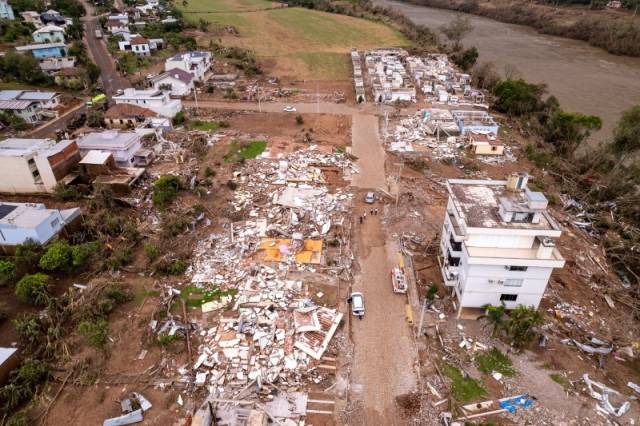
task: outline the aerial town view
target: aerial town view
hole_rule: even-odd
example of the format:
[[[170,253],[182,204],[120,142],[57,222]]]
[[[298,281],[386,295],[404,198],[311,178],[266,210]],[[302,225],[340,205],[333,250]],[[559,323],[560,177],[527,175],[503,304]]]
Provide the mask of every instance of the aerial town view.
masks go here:
[[[0,426],[118,426],[135,424],[161,426],[640,425],[640,0],[0,0]]]

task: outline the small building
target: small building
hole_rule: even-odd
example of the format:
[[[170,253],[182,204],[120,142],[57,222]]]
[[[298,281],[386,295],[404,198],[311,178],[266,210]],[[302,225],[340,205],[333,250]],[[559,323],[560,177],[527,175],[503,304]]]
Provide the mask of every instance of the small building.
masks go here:
[[[127,13],[118,13],[116,14],[112,14],[107,17],[107,21],[119,21],[127,25],[129,21],[129,17]]]
[[[0,386],[3,386],[8,380],[12,371],[17,368],[19,364],[18,353],[17,348],[0,347]]]
[[[470,132],[468,136],[469,145],[472,152],[477,155],[504,155],[504,144],[495,135],[482,133]]]
[[[15,18],[14,12],[11,6],[11,5],[8,4],[7,0],[0,0],[0,19],[14,20]]]
[[[106,30],[112,33],[124,32],[128,32],[129,30],[127,21],[124,21],[116,19],[109,19],[106,24]]]
[[[149,56],[151,53],[151,49],[149,43],[147,39],[141,36],[137,36],[132,38],[129,42],[131,49],[133,53],[139,56]]]
[[[107,128],[112,129],[132,129],[157,116],[156,113],[146,108],[130,104],[116,104],[109,108],[104,115],[104,121]]]
[[[194,81],[203,81],[206,73],[212,66],[212,56],[211,52],[203,51],[190,51],[192,52],[179,53],[169,58],[165,61],[165,71],[176,69],[180,69],[190,73],[194,76]]]
[[[20,100],[9,100],[5,101],[0,101],[0,111],[11,113],[21,118],[26,122],[30,124],[37,123],[42,120],[41,111],[42,110],[39,103],[34,101]]]
[[[0,202],[0,245],[5,246],[14,246],[25,243],[28,239],[43,245],[50,241],[68,224],[80,216],[80,208],[66,209],[67,210],[47,209],[44,204]]]
[[[32,101],[37,102],[42,109],[54,109],[60,105],[60,101],[61,95],[56,92],[30,91],[16,90],[0,90],[0,101]]]
[[[32,35],[34,42],[39,43],[55,43],[59,42],[64,43],[65,41],[65,33],[63,28],[55,25],[46,25],[34,31]]]
[[[50,73],[54,73],[58,71],[74,69],[76,62],[76,58],[73,56],[65,56],[67,57],[55,58],[48,58],[40,60],[39,67],[44,71]],[[63,73],[63,75],[68,75],[70,74]],[[73,71],[74,73],[77,71]]]
[[[182,110],[182,104],[180,100],[170,98],[170,92],[153,89],[147,90],[140,90],[132,88],[126,88],[122,94],[111,97],[116,105],[121,104],[128,104],[140,106],[149,109],[159,115],[169,118],[173,118],[176,114]]]
[[[40,13],[39,13],[35,11],[25,11],[20,13],[20,15],[25,23],[31,24],[36,28],[40,28],[44,25],[41,20],[40,17]]]
[[[14,49],[19,52],[30,52],[36,59],[55,58],[59,58],[68,56],[68,51],[67,46],[63,43],[46,43],[42,44],[34,44],[23,46],[19,46]]]
[[[40,19],[43,25],[48,25],[50,24],[58,26],[65,27],[69,24],[71,20],[69,20],[63,16],[58,12],[54,10],[48,10],[40,14]]]
[[[75,142],[67,140],[58,143],[50,139],[29,139],[11,138],[0,142],[0,193],[43,193],[52,192],[57,184],[66,176],[72,168],[76,166],[80,158],[78,147]]]
[[[116,168],[116,166],[112,153],[107,151],[89,150],[79,163],[80,172],[86,175],[93,176],[108,174]]]
[[[169,90],[171,95],[176,96],[185,96],[190,94],[194,88],[194,75],[188,72],[178,68],[174,68],[158,76],[154,77],[151,81],[152,86],[157,90]]]
[[[509,176],[508,180],[474,180],[452,179],[446,181],[449,197],[445,214],[440,245],[441,271],[445,284],[453,288],[458,300],[459,311],[477,309],[487,305],[499,306],[504,303],[507,309],[512,309],[519,305],[538,307],[545,291],[550,276],[554,268],[563,268],[565,261],[555,246],[561,234],[561,228],[547,211],[548,201],[542,193],[530,191],[527,187],[528,175],[515,173]]]
[[[470,132],[489,133],[498,134],[499,126],[488,112],[477,110],[455,110],[451,112],[459,128],[462,135],[465,135]]]
[[[76,68],[68,67],[63,67],[55,76],[55,83],[60,86],[71,87],[76,87],[82,85],[82,72]]]
[[[142,147],[140,137],[137,133],[114,130],[108,130],[108,131],[89,133],[82,136],[77,142],[81,156],[86,156],[89,151],[101,151],[111,153],[117,167],[132,167],[136,165],[134,156]]]

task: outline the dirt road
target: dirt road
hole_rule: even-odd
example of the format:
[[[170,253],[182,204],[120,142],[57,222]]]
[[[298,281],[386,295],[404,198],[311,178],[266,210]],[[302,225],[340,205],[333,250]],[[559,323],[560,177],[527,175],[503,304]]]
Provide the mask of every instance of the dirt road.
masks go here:
[[[31,131],[30,136],[34,138],[42,138],[49,137],[56,134],[58,131],[66,129],[67,124],[78,115],[85,113],[87,110],[85,105],[81,103],[66,112],[57,118],[46,123]]]
[[[392,293],[390,278],[390,272],[396,257],[396,248],[386,236],[381,221],[383,217],[382,206],[378,201],[374,206],[363,203],[361,193],[355,210],[356,220],[356,251],[361,273],[357,275],[352,290],[364,293],[366,315],[361,321],[352,317],[351,328],[354,342],[355,356],[351,379],[350,400],[362,401],[363,414],[351,420],[353,424],[372,425],[390,425],[403,424],[396,411],[395,397],[413,391],[417,385],[414,363],[417,358],[417,351],[405,318],[406,296]],[[364,189],[386,188],[385,165],[385,153],[379,136],[378,117],[372,114],[354,113],[352,128],[352,153],[357,156],[360,173],[353,181],[354,186]],[[371,207],[380,209],[378,216],[370,216]],[[366,212],[368,217],[359,225],[358,217]]]

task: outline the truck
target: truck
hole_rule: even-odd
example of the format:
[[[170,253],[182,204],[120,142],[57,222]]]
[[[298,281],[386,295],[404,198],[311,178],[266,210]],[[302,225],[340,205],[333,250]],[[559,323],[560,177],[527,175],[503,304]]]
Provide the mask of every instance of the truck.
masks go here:
[[[103,35],[101,30],[97,29],[94,32],[95,38],[98,39],[102,39]]]
[[[405,274],[403,268],[399,267],[394,267],[391,272],[391,277],[393,292],[395,293],[399,293],[403,294],[407,292],[407,286]]]
[[[102,104],[106,104],[107,98],[105,94],[101,93],[93,97],[88,101],[86,102],[86,106],[89,107],[97,107],[101,105]]]

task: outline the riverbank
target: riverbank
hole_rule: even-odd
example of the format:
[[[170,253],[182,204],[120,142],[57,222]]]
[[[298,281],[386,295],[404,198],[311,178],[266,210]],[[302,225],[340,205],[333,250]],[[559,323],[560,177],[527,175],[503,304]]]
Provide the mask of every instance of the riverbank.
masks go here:
[[[532,3],[505,2],[500,0],[481,1],[475,0],[400,0],[404,2],[422,6],[453,10],[485,17],[506,23],[530,26],[540,33],[584,41],[593,46],[599,47],[614,55],[640,56],[640,17],[634,16],[624,12],[605,10],[594,10],[578,7],[555,7]]]

